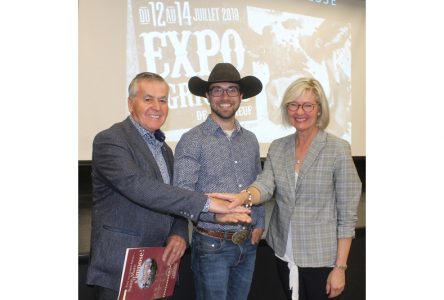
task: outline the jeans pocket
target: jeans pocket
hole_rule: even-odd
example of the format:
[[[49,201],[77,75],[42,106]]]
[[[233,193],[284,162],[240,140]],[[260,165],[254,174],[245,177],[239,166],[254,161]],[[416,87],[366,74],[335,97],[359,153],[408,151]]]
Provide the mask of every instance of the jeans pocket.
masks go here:
[[[210,237],[200,234],[196,234],[193,239],[193,243],[196,248],[197,249],[202,252],[215,252],[221,249],[222,248],[225,241],[217,238]]]

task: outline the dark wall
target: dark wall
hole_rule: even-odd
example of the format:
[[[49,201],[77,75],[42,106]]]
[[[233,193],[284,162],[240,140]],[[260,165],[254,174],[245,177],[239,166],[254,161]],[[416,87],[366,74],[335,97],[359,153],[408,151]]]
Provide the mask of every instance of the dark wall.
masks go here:
[[[272,249],[262,240],[258,247],[256,262],[252,285],[250,291],[249,300],[264,300],[268,299],[279,300],[284,300],[284,294],[281,287],[274,262],[275,257]],[[352,244],[348,262],[349,267],[346,274],[347,278],[347,286],[340,300],[365,300],[365,228],[358,228],[356,231],[356,237]],[[175,289],[175,293],[173,299],[188,300],[194,299],[194,288],[193,279],[190,267],[190,249],[187,249],[181,261],[178,286]],[[92,200],[91,167],[91,161],[79,161],[78,177],[79,199],[79,208],[90,208]],[[85,284],[86,280],[86,273],[89,256],[88,253],[79,254],[79,280],[78,284],[80,300],[86,300],[93,299],[92,289]],[[363,190],[365,193],[365,156],[353,157],[355,164],[363,185]]]
[[[365,192],[366,190],[366,157],[364,156],[354,156],[353,158],[357,171],[362,183],[362,191]]]
[[[88,201],[87,197],[91,195],[92,191],[91,174],[91,160],[84,160],[79,162],[79,167],[78,171],[79,191],[79,201]],[[365,192],[365,184],[366,180],[365,176],[366,172],[366,156],[354,156],[353,159],[359,175],[362,183],[363,192]],[[265,159],[262,159],[262,165]]]

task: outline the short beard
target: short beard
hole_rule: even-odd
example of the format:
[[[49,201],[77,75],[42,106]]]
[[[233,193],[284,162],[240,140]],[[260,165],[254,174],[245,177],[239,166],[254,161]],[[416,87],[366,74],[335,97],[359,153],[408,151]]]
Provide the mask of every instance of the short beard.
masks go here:
[[[240,107],[240,102],[238,106],[233,111],[233,113],[227,116],[222,115],[216,108],[213,108],[213,103],[212,105],[210,101],[210,105],[211,113],[212,113],[216,114],[218,117],[224,120],[228,120],[232,118],[236,113]]]
[[[234,115],[235,117],[236,111],[232,114],[228,116],[225,116],[221,114],[216,110],[213,110],[211,107],[211,112],[215,114],[220,118],[226,120],[228,120],[231,119]]]

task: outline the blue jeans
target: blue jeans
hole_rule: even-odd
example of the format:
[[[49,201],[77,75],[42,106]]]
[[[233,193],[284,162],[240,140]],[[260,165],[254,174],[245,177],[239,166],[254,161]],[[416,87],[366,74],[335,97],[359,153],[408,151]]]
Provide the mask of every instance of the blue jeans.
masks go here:
[[[251,283],[255,264],[257,246],[251,244],[250,238],[246,239],[243,244],[237,245],[229,240],[225,240],[212,237],[193,231],[191,266],[193,273],[197,300],[242,300],[248,298]]]

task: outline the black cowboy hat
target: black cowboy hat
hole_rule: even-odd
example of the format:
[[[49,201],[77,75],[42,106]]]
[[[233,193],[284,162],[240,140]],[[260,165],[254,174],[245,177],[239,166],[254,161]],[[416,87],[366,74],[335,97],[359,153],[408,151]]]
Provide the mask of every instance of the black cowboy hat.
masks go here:
[[[254,76],[247,76],[241,79],[239,71],[230,63],[219,63],[215,65],[208,78],[208,81],[203,80],[196,76],[194,76],[190,79],[188,83],[188,87],[192,94],[203,97],[207,97],[205,93],[208,91],[210,84],[218,82],[231,82],[239,84],[241,93],[243,94],[243,100],[254,96],[260,93],[262,89],[262,84],[260,80]]]

